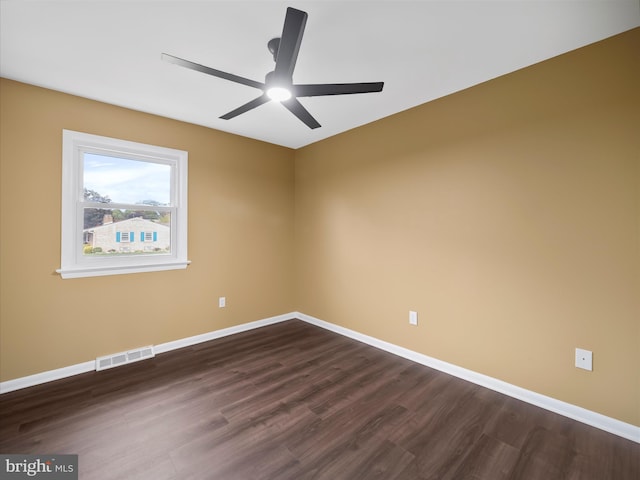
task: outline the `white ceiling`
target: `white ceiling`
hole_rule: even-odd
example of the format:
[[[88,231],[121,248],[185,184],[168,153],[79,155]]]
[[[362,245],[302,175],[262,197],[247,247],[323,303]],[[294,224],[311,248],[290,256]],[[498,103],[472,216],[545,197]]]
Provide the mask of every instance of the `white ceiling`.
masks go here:
[[[630,29],[640,25],[640,4],[638,0],[436,1],[157,1],[149,0],[127,1],[32,1],[2,0],[0,15],[0,73],[3,77],[290,147],[295,149]],[[259,81],[275,66],[266,46],[269,39],[280,36],[287,6],[305,10],[309,15],[294,75],[295,83],[385,82],[383,93],[305,98],[299,100],[323,126],[312,131],[279,104],[271,102],[229,121],[218,117],[258,96],[261,91],[160,61],[163,52]]]

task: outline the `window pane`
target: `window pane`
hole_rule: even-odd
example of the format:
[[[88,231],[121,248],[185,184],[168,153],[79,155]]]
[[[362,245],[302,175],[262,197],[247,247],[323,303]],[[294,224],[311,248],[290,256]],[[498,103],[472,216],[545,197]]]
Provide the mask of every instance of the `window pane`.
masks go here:
[[[117,203],[170,206],[171,165],[122,158],[85,152],[83,156],[83,176],[84,198],[89,201],[107,203],[113,202]]]
[[[171,214],[167,212],[158,212],[151,209],[133,211],[116,209],[84,208],[83,255],[88,256],[105,256],[147,254],[171,254]]]

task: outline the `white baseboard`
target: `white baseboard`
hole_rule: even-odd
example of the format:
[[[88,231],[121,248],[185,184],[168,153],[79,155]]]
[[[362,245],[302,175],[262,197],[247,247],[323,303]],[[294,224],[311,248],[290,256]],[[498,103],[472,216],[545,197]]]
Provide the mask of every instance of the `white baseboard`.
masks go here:
[[[640,427],[552,398],[508,383],[428,356],[331,323],[313,317],[296,311],[296,318],[394,354],[418,363],[465,380],[575,420],[630,440],[640,443]]]
[[[608,432],[635,442],[640,443],[640,427],[522,388],[494,378],[434,358],[346,328],[319,319],[299,312],[289,313],[202,334],[157,345],[154,348],[157,355],[162,353],[273,324],[293,319],[298,319],[410,360],[528,403]],[[95,370],[95,360],[0,383],[0,394],[52,381]]]
[[[239,325],[198,335],[160,344],[154,346],[155,353],[159,354],[234,334],[246,331],[295,318],[295,313],[289,313]],[[86,362],[15,379],[3,382],[0,382],[0,394],[8,393],[17,390],[22,389],[88,372],[95,371],[96,361],[92,360]]]
[[[70,377],[79,374],[89,372],[95,370],[95,360],[78,364],[27,376],[3,382],[0,382],[0,394],[8,393],[17,390],[22,389],[41,384]]]
[[[197,344],[235,334],[296,318],[294,313],[289,313],[238,325],[219,330],[214,331],[161,344],[153,346],[156,354],[164,353],[173,350]]]

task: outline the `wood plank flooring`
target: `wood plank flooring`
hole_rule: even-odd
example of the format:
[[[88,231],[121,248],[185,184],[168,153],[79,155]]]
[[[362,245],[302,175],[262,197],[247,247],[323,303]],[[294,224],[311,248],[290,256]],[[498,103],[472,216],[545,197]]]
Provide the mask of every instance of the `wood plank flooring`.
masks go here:
[[[420,365],[297,320],[293,320],[163,354],[149,360],[101,372],[93,372],[0,396],[0,452],[29,454],[78,453],[80,480],[134,479],[167,480],[263,480],[267,479],[388,480],[462,479],[477,480],[523,479],[528,480],[640,480],[640,445]]]

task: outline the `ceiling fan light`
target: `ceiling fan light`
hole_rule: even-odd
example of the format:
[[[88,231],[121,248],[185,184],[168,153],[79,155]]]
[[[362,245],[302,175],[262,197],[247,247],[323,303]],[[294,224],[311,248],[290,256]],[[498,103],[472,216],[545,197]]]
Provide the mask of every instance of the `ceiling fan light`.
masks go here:
[[[288,89],[281,87],[272,87],[267,90],[267,96],[271,99],[278,102],[285,101],[291,98],[292,94]]]

